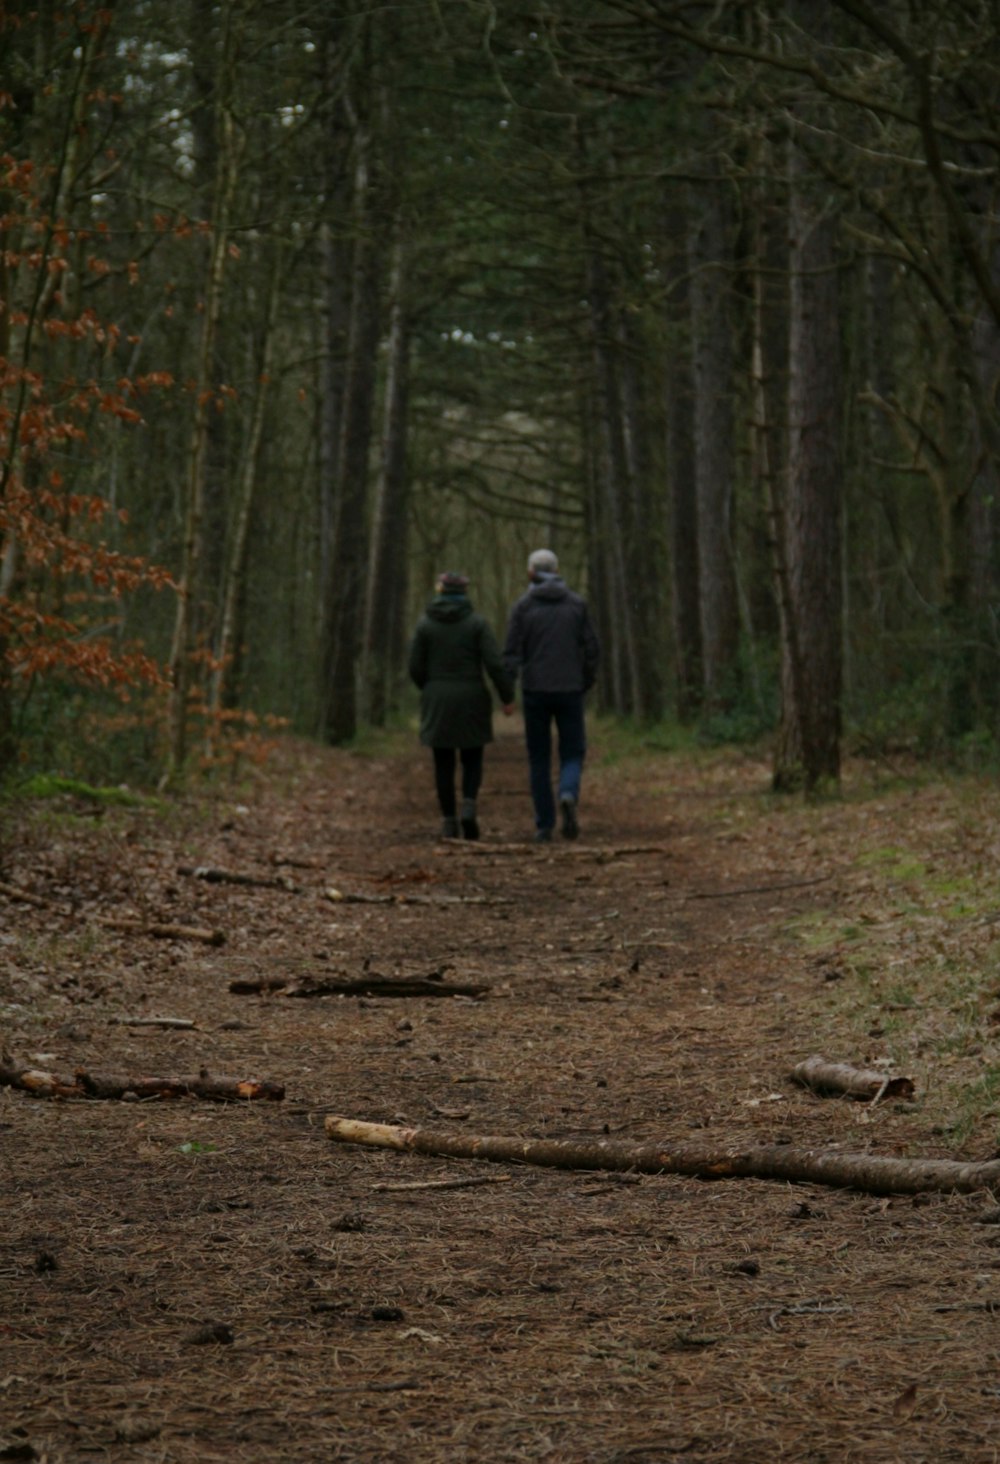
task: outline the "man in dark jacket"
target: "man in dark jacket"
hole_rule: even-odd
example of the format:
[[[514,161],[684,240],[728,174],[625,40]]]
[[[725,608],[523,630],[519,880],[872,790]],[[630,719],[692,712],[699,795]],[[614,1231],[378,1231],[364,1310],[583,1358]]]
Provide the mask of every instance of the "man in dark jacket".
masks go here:
[[[484,744],[492,740],[492,700],[483,673],[490,678],[508,715],[513,709],[514,679],[506,670],[490,626],[483,616],[474,611],[468,596],[468,577],[450,570],[438,576],[435,595],[417,625],[409,652],[409,674],[420,691],[420,741],[432,749],[437,795],[443,818],[443,837],[479,838],[476,800],[482,778]],[[462,764],[462,814],[458,818],[455,785],[456,751]]]
[[[558,561],[552,550],[538,549],[528,557],[529,590],[515,603],[510,613],[503,656],[511,675],[521,677],[523,710],[537,842],[550,842],[556,821],[556,806],[552,786],[552,721],[557,726],[559,763],[558,800],[563,837],[574,840],[579,834],[578,809],[582,771],[586,748],[584,695],[595,682],[600,648],[584,599],[568,588],[558,572]]]

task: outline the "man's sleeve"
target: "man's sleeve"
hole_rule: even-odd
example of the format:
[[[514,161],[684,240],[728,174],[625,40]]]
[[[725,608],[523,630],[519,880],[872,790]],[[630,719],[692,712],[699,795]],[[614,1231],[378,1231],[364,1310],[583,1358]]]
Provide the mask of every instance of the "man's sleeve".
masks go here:
[[[499,650],[491,628],[484,618],[480,634],[480,652],[485,669],[496,689],[498,696],[503,704],[508,704],[514,700],[515,679],[508,671]]]
[[[511,679],[515,684],[522,665],[523,655],[523,620],[520,601],[512,607],[509,617],[503,651],[503,658],[506,669]]]
[[[600,656],[600,648],[599,641],[586,605],[584,603],[582,632],[584,691],[592,688],[596,682]]]

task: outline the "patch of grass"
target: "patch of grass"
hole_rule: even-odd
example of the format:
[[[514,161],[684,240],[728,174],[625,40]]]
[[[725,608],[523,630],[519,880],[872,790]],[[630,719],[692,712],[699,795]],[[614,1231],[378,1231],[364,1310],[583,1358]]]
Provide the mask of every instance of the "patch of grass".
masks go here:
[[[857,856],[854,862],[861,869],[883,869],[900,879],[917,879],[926,875],[926,866],[923,861],[913,856],[906,851],[896,847],[867,849]]]
[[[796,917],[783,925],[783,933],[808,951],[815,954],[844,945],[857,945],[866,939],[868,933],[863,927],[850,923],[844,924],[841,918],[827,911],[819,911]]]
[[[419,720],[415,716],[395,719],[383,727],[362,726],[345,750],[356,756],[374,759],[397,756],[409,750],[417,740]]]
[[[611,768],[626,762],[642,761],[663,756],[683,756],[690,759],[697,759],[700,750],[696,730],[672,722],[652,723],[640,723],[627,718],[592,715],[589,719],[591,736],[597,763],[602,767]]]
[[[40,773],[34,775],[11,790],[12,796],[19,799],[41,800],[70,797],[103,806],[146,807],[157,806],[157,800],[137,794],[124,787],[100,787],[72,778]]]

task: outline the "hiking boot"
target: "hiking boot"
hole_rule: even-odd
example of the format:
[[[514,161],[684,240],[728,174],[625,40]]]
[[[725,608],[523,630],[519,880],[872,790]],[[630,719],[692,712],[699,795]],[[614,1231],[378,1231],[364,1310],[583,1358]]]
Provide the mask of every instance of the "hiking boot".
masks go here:
[[[537,830],[534,836],[534,842],[539,843],[546,843],[551,842],[552,836],[552,830],[546,828]]]
[[[562,794],[560,798],[561,830],[563,837],[569,840],[575,840],[579,834],[579,826],[577,816],[577,806],[576,799],[570,794]]]
[[[468,840],[478,840],[480,832],[477,817],[476,801],[472,799],[464,799],[461,806],[461,827],[464,838]]]
[[[441,838],[445,839],[459,839],[460,833],[458,819],[455,816],[443,818]]]

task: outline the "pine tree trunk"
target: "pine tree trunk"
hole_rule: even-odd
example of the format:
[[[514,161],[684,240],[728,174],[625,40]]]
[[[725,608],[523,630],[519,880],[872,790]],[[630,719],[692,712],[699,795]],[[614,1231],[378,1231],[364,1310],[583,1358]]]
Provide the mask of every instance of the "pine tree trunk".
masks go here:
[[[378,296],[378,250],[371,170],[371,136],[362,125],[356,137],[357,153],[354,180],[354,234],[346,383],[339,445],[330,572],[325,590],[326,616],[323,652],[323,732],[330,744],[342,744],[355,736],[358,724],[358,665],[360,656],[367,554],[366,507],[369,450],[373,419],[379,323]]]
[[[608,565],[606,575],[611,639],[608,648],[613,669],[613,708],[622,715],[636,710],[638,677],[637,650],[630,573],[630,545],[634,542],[633,520],[621,396],[615,355],[609,282],[598,244],[587,227],[587,290],[590,313],[591,345],[595,386],[596,429],[593,441],[596,452],[599,525]]]
[[[371,565],[367,589],[365,644],[368,716],[373,725],[383,726],[393,700],[391,688],[399,669],[400,633],[405,614],[407,550],[407,444],[410,336],[407,293],[408,252],[402,222],[398,219],[391,268],[387,361],[379,476],[373,520]]]
[[[788,482],[782,524],[789,621],[783,628],[782,711],[775,758],[774,785],[779,789],[803,787],[808,791],[839,782],[842,678],[841,509],[842,485],[840,339],[835,216],[823,209],[823,200],[810,196],[797,164],[793,162],[791,241]]]
[[[648,356],[645,340],[633,316],[624,311],[619,312],[619,352],[625,446],[629,488],[632,537],[628,561],[629,576],[626,590],[634,623],[636,654],[635,714],[649,723],[664,718],[667,708],[666,659],[663,643],[666,618],[662,589],[665,579],[665,547],[663,495],[651,449],[651,405],[647,398],[645,371]]]
[[[699,193],[690,238],[692,329],[695,397],[694,406],[702,672],[707,705],[721,708],[731,704],[737,687],[739,619],[731,520],[734,473],[734,430],[733,426],[734,356],[730,325],[731,299],[727,266],[730,256],[727,221],[719,184],[709,180]]]
[[[192,656],[196,642],[195,601],[202,587],[203,534],[206,472],[214,382],[214,355],[221,313],[226,263],[228,255],[230,214],[239,170],[240,145],[228,103],[229,31],[227,25],[220,74],[218,173],[204,290],[204,308],[195,375],[195,395],[184,496],[184,516],[181,568],[177,589],[175,622],[170,658],[171,687],[168,711],[167,766],[163,782],[171,782],[181,775],[187,754],[189,693],[192,685]]]
[[[677,715],[682,724],[696,721],[702,705],[703,691],[699,579],[698,526],[693,419],[694,383],[690,344],[691,298],[686,253],[676,249],[663,260],[667,300],[667,335],[665,350],[666,433],[667,478],[669,497],[669,542]],[[667,240],[687,240],[687,195],[677,190],[667,201],[664,233]]]
[[[282,275],[282,250],[279,242],[275,247],[259,358],[255,365],[255,383],[250,419],[241,467],[230,546],[222,589],[222,611],[209,708],[214,712],[235,705],[240,622],[245,598],[249,533],[257,481],[257,466],[264,425]]]

